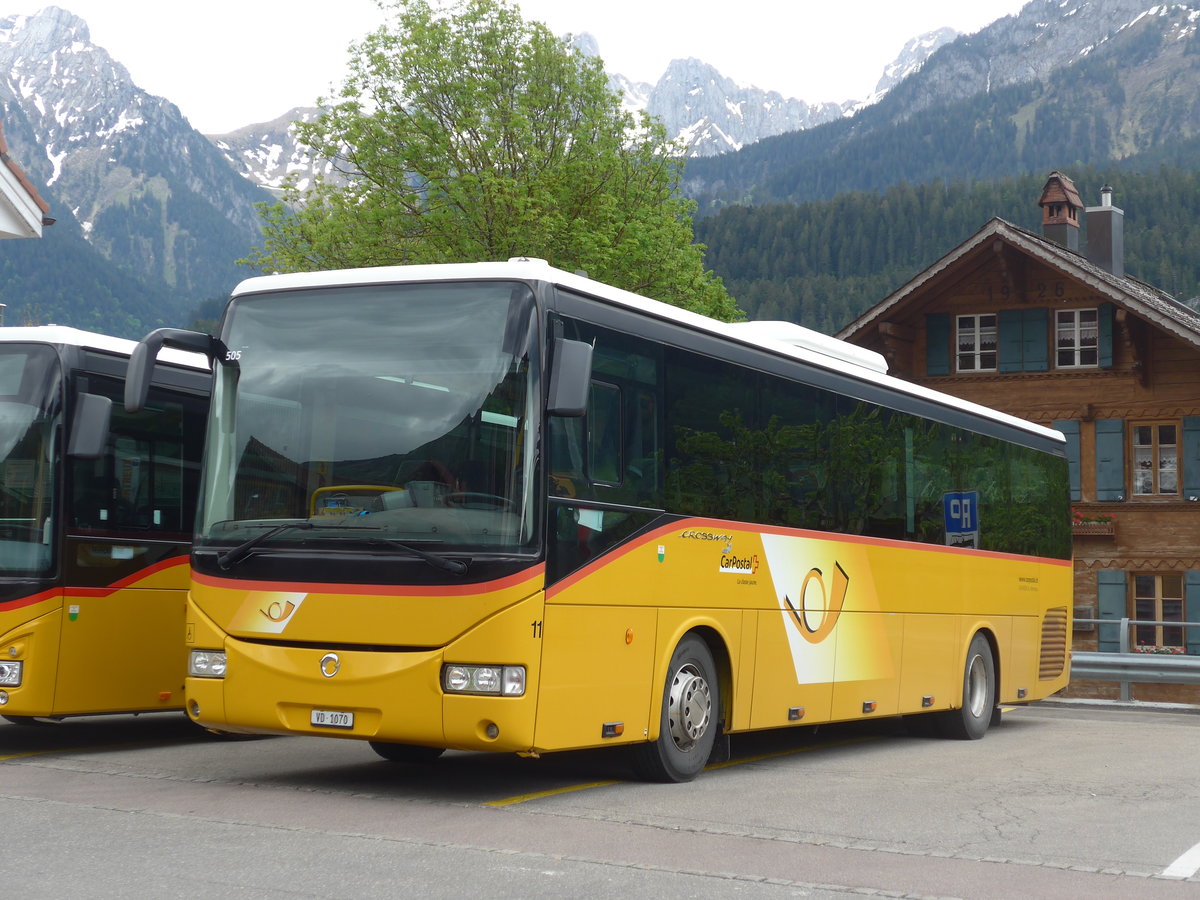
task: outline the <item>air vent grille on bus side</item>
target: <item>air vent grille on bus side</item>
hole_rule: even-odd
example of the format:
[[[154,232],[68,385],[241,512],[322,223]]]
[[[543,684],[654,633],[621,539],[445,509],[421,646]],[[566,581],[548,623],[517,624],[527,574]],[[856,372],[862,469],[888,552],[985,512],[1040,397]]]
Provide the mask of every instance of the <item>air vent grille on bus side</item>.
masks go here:
[[[1039,672],[1039,680],[1051,680],[1059,676],[1065,668],[1067,654],[1068,614],[1065,606],[1048,610],[1042,625],[1041,646]]]

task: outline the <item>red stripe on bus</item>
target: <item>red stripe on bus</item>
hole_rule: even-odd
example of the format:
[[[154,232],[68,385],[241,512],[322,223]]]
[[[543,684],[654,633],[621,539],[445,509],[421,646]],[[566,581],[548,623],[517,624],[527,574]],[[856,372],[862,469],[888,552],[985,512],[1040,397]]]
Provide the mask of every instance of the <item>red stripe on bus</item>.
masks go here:
[[[56,597],[61,595],[64,590],[60,587],[55,587],[38,593],[25,596],[9,601],[0,602],[0,609],[7,611],[34,605]]]
[[[105,587],[80,587],[66,586],[64,591],[74,596],[97,597],[105,597],[119,590],[132,586],[150,576],[175,567],[188,565],[188,557],[184,555],[166,559],[140,570]]]
[[[965,554],[978,558],[989,558],[1031,562],[1069,567],[1073,566],[1073,561],[948,546],[858,535],[852,535],[703,518],[677,520],[655,529],[599,557],[547,589],[547,600],[582,580],[597,570],[656,541],[683,531],[700,529],[727,532],[746,532],[759,535],[768,534],[830,542],[884,547],[934,553]]]
[[[255,581],[222,578],[192,572],[193,582],[213,588],[271,592],[350,594],[396,596],[467,596],[487,591],[494,592],[544,577],[545,563],[539,563],[529,568],[497,580],[463,585],[374,585],[298,582]]]

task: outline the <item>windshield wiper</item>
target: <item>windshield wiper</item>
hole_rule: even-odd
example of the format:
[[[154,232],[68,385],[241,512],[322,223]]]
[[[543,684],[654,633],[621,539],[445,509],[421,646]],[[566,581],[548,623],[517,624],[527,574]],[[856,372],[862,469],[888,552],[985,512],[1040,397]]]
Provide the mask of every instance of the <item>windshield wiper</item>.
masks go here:
[[[457,575],[465,574],[468,568],[467,563],[447,558],[394,539],[377,537],[368,539],[368,543],[379,543],[401,549],[419,558],[436,568]]]
[[[218,566],[223,570],[227,570],[246,556],[258,545],[267,539],[282,532],[293,529],[309,530],[314,527],[313,523],[306,521],[279,524],[268,529],[219,554],[216,559]]]
[[[310,530],[317,526],[309,520],[279,524],[217,555],[217,564],[222,570],[227,570],[245,557],[258,545],[269,538],[285,531],[293,529]],[[401,549],[434,567],[452,574],[461,575],[467,571],[468,565],[462,561],[449,559],[403,542],[388,538],[378,537],[369,537],[366,542],[387,545]],[[362,531],[379,529],[371,526],[350,526],[340,525],[331,527],[340,530]]]

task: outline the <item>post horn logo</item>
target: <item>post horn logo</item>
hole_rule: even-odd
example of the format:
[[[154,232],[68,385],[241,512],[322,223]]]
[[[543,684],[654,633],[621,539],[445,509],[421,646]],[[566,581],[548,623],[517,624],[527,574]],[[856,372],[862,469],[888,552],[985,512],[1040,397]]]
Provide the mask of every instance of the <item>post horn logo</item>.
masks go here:
[[[819,643],[829,636],[837,622],[845,602],[848,589],[849,578],[839,563],[835,562],[835,570],[832,575],[831,589],[827,592],[821,569],[813,567],[807,574],[801,584],[799,609],[786,594],[784,600],[798,626],[801,636],[811,643]],[[810,584],[821,592],[819,599],[809,596]]]
[[[327,678],[332,678],[340,671],[340,659],[337,654],[332,652],[327,654],[320,660],[320,670],[322,675]]]
[[[260,609],[260,612],[269,620],[276,623],[285,622],[295,611],[296,605],[290,601],[286,601],[282,603],[278,601],[272,601],[266,609]]]

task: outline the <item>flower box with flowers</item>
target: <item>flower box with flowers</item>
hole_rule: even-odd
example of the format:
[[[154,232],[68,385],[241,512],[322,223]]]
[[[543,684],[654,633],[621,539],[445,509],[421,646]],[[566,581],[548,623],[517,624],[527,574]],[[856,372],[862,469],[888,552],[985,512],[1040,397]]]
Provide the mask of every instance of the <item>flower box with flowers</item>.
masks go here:
[[[1176,655],[1186,655],[1186,651],[1184,647],[1178,646],[1138,645],[1131,648],[1131,652],[1145,654]]]
[[[1072,510],[1072,533],[1076,535],[1115,535],[1116,527],[1115,518],[1108,514],[1095,514],[1083,513],[1077,510]]]

